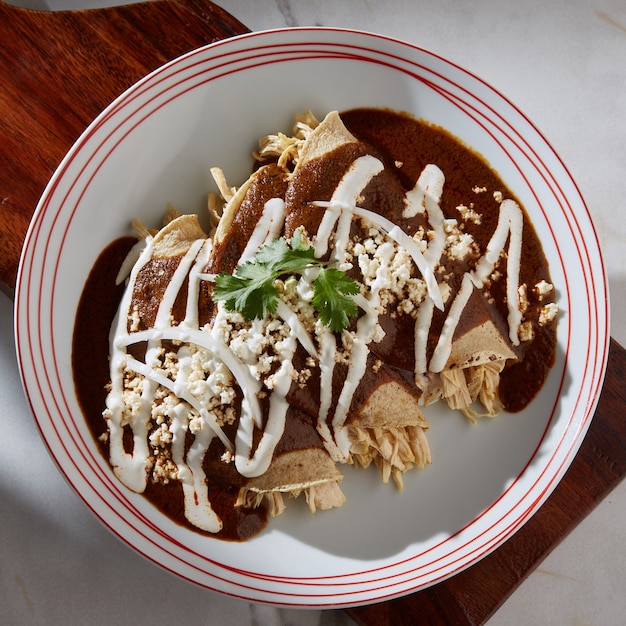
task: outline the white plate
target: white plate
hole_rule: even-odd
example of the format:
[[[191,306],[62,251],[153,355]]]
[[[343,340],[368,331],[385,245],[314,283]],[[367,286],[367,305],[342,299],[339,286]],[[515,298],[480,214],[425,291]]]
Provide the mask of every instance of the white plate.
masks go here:
[[[94,514],[122,540],[156,564],[199,585],[245,599],[283,605],[329,607],[364,604],[423,589],[473,564],[509,538],[548,497],[572,460],[589,425],[599,395],[608,353],[608,297],[603,265],[593,225],[579,191],[556,154],[524,115],[491,87],[458,66],[417,47],[371,34],[331,29],[291,29],[246,35],[198,49],[160,68],[123,94],[94,121],[67,155],[47,187],[34,216],[23,251],[16,298],[16,334],[20,367],[27,395],[43,437],[61,471]],[[232,185],[244,181],[257,138],[276,129],[290,130],[294,113],[310,107],[317,115],[360,106],[391,107],[442,125],[485,156],[525,206],[545,247],[561,309],[556,363],[543,390],[526,411],[472,424],[443,408],[428,412],[433,465],[406,475],[404,493],[381,483],[376,471],[348,470],[342,487],[348,499],[342,509],[310,515],[296,501],[259,536],[243,544],[221,542],[178,527],[116,481],[95,445],[76,401],[71,370],[71,342],[75,310],[87,275],[100,251],[114,238],[128,233],[133,217],[157,226],[168,201],[184,212],[202,211],[207,190],[211,187],[209,166],[221,165]]]

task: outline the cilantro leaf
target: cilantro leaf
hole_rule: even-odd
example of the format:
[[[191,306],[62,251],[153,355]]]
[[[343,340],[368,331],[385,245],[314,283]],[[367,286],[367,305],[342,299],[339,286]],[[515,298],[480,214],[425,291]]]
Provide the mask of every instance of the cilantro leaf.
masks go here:
[[[322,268],[313,284],[314,293],[312,301],[313,306],[320,312],[320,320],[334,332],[340,332],[349,326],[349,317],[357,314],[357,307],[353,299],[348,296],[359,293],[358,284],[343,272],[335,268]]]
[[[254,260],[238,265],[233,274],[221,273],[216,276],[213,294],[214,301],[224,301],[227,310],[240,312],[247,319],[263,318],[277,310],[279,294],[274,282],[281,276],[299,274],[310,268],[319,267],[319,273],[313,284],[313,294],[312,304],[319,313],[321,322],[330,327],[333,332],[340,332],[349,326],[349,317],[356,315],[358,310],[351,296],[359,292],[359,285],[343,272],[315,258],[313,247],[304,247],[300,230],[296,231],[289,242],[281,237],[262,247],[256,254]]]
[[[280,275],[286,273],[298,273],[309,267],[320,264],[314,256],[314,249],[311,247],[303,248],[299,231],[296,231],[298,236],[294,235],[289,245],[283,237],[281,237],[262,247],[255,256],[255,262],[265,266]]]
[[[280,263],[284,255],[289,249],[288,245],[285,239],[281,237],[273,240],[272,242],[261,247],[257,252],[255,256],[255,261],[257,264],[266,265],[272,267],[277,263]]]
[[[277,305],[278,291],[275,286],[273,277],[260,272],[254,278],[248,275],[253,272],[248,268],[241,277],[237,272],[234,276],[227,273],[221,273],[216,276],[213,294],[214,300],[224,300],[227,310],[241,312],[248,321],[256,318],[261,319],[276,311]]]
[[[290,247],[294,250],[299,250],[312,249],[310,248],[304,248],[302,238],[302,232],[300,228],[297,228],[294,232],[290,241]]]

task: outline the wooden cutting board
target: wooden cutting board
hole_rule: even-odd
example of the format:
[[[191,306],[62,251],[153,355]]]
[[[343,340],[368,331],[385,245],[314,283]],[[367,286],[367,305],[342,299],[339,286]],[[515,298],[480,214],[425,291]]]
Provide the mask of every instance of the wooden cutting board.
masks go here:
[[[47,182],[65,154],[89,123],[114,99],[143,76],[164,63],[193,49],[217,40],[248,32],[247,28],[224,10],[206,0],[178,0],[149,2],[129,6],[86,11],[38,12],[16,8],[0,1],[0,169],[0,286],[10,293],[14,287],[21,248],[31,216]]]
[[[20,253],[30,219],[44,187],[68,149],[97,114],[131,84],[165,62],[201,45],[248,31],[246,27],[209,0],[167,0],[99,10],[55,13],[27,11],[0,2],[0,196],[0,287],[9,294],[13,293]],[[429,589],[395,600],[348,610],[357,623],[379,626],[409,624],[482,624],[534,568],[623,477],[626,466],[626,385],[626,351],[612,340],[606,381],[590,431],[568,472],[546,503],[509,541],[474,566]]]

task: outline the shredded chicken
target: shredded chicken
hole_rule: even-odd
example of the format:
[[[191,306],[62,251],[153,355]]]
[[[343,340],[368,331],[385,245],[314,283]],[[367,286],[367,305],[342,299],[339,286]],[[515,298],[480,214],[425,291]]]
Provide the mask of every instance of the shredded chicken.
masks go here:
[[[477,366],[460,369],[447,370],[442,372],[440,377],[442,385],[441,397],[446,400],[451,409],[461,411],[472,423],[478,418],[487,416],[492,417],[498,415],[503,408],[497,393],[499,384],[500,374],[504,366],[504,361],[498,360]],[[484,408],[486,412],[478,412],[470,406],[478,399]]]
[[[284,494],[297,498],[303,491],[309,510],[313,514],[318,510],[327,510],[342,506],[345,501],[345,496],[336,481],[329,481],[309,486],[304,489],[297,489],[284,492],[273,491],[261,492],[244,488],[240,489],[235,505],[250,508],[257,508],[264,503],[270,516],[275,517],[281,514],[286,507],[284,500]]]
[[[280,133],[267,135],[259,140],[259,150],[253,153],[254,158],[260,162],[274,158],[278,158],[278,165],[287,169],[291,169],[297,164],[301,148],[310,134],[320,123],[309,109],[303,113],[296,115],[296,123],[290,136]]]
[[[144,226],[138,219],[134,219],[132,223],[133,228],[137,234],[139,239],[144,239],[150,236],[155,236],[153,235],[157,233],[156,229],[149,229]]]
[[[487,412],[486,416],[496,416],[502,411],[502,404],[498,395],[498,391],[500,379],[500,374],[505,365],[505,361],[494,361],[474,368],[469,368],[467,373],[468,385],[471,391],[472,397],[477,397]]]
[[[305,491],[305,497],[311,514],[315,513],[317,509],[324,510],[328,510],[333,508],[342,506],[345,501],[345,496],[341,490],[337,482],[331,481],[308,487]]]
[[[216,194],[209,193],[207,199],[207,208],[209,216],[209,220],[212,234],[217,227],[220,220],[222,214],[223,206],[218,198]]]
[[[240,489],[237,499],[234,507],[256,508],[260,507],[265,502],[268,514],[273,517],[280,515],[285,509],[283,494],[279,492],[258,492],[245,489]]]
[[[431,455],[424,428],[413,426],[390,428],[363,428],[351,425],[349,433],[352,442],[351,449],[351,461],[363,467],[368,467],[373,461],[381,472],[383,482],[387,483],[391,477],[398,488],[402,491],[403,487],[402,474],[416,466],[422,469],[427,464],[431,464]]]
[[[158,233],[160,229],[148,229],[138,218],[132,221],[132,225],[139,239],[144,239],[148,237],[153,237]],[[172,204],[168,204],[162,220],[162,226],[164,227],[179,216],[179,213]]]
[[[216,167],[211,167],[210,171],[216,184],[218,187],[219,192],[223,199],[227,202],[232,199],[235,194],[237,190],[236,187],[232,187],[228,186],[224,172],[220,168]]]
[[[464,369],[452,369],[450,370],[445,370],[441,372],[442,391],[442,396],[447,402],[450,408],[454,410],[464,410],[471,404],[473,400],[470,394],[465,377]]]

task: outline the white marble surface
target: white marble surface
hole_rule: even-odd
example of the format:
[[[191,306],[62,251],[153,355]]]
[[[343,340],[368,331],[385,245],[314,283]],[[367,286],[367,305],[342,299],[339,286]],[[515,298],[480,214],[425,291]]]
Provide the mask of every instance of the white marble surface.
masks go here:
[[[488,81],[517,104],[549,139],[579,184],[594,219],[604,253],[611,293],[612,336],[626,346],[626,214],[626,3],[622,0],[488,0],[484,1],[366,0],[223,0],[218,3],[252,29],[316,25],[346,27],[374,31],[418,44],[461,64]],[[339,625],[351,623],[343,612],[284,610],[252,605],[204,591],[171,576],[139,557],[106,531],[65,483],[46,452],[24,400],[14,356],[11,301],[0,294],[0,433],[0,622],[4,624],[128,624],[149,621],[154,624],[248,624]],[[488,626],[534,624],[609,625],[623,623],[626,606],[624,583],[626,576],[626,486],[624,482],[551,554],[491,619]],[[114,0],[11,0],[14,4],[43,9],[67,9],[115,4]]]

